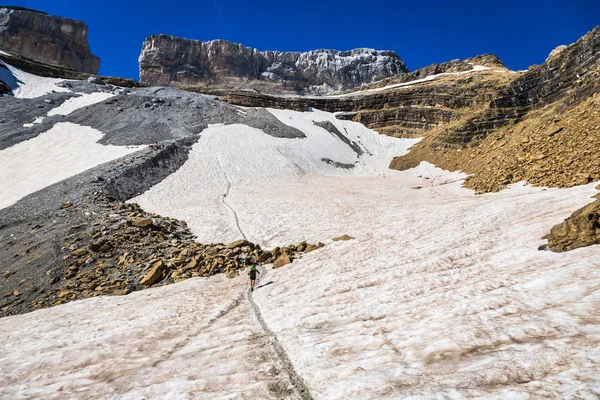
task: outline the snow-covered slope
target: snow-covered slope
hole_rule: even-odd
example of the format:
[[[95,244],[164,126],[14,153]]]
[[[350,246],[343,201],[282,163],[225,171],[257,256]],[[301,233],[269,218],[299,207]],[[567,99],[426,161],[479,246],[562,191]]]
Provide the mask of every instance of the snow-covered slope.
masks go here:
[[[35,98],[53,92],[68,92],[69,89],[56,85],[59,83],[65,81],[64,79],[46,78],[42,77],[23,71],[8,64],[4,64],[0,65],[0,80],[4,81],[12,90],[16,98]]]
[[[3,318],[0,324],[0,398],[214,398],[219,399],[296,398],[289,377],[300,376],[314,399],[447,398],[597,398],[600,394],[600,247],[594,246],[560,254],[537,250],[549,228],[589,201],[595,184],[560,190],[516,185],[500,193],[477,196],[460,186],[465,175],[443,171],[425,163],[404,173],[387,169],[390,159],[407,151],[416,140],[386,138],[354,122],[336,120],[333,115],[318,111],[309,113],[269,110],[278,120],[303,132],[306,138],[279,138],[241,124],[211,125],[202,132],[183,167],[134,200],[147,210],[186,220],[202,242],[228,241],[245,237],[266,247],[306,241],[326,241],[327,245],[280,269],[267,271],[253,297],[264,320],[262,326],[245,296],[245,276],[200,278],[124,296],[89,299],[23,315]],[[101,151],[78,130],[67,142],[85,150],[73,155],[78,162]],[[51,147],[24,142],[9,148],[16,158],[37,154]],[[295,368],[291,372],[273,346],[274,336]],[[354,240],[332,243],[331,237],[349,233]]]
[[[97,142],[103,137],[102,133],[92,128],[70,123],[59,123],[49,130],[34,138],[0,151],[0,180],[2,184],[2,190],[0,194],[0,209],[10,206],[23,197],[72,176],[101,164],[124,156],[140,149],[140,147],[102,145]]]

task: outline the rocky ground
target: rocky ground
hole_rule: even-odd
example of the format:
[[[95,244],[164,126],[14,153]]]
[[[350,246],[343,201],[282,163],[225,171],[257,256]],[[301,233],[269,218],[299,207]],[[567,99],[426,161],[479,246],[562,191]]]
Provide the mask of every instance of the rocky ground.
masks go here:
[[[305,253],[321,248],[323,244],[315,245],[304,243],[266,250],[245,240],[241,240],[227,244],[203,244],[196,242],[185,222],[144,212],[137,204],[127,204],[103,195],[95,195],[83,203],[64,202],[59,208],[59,215],[71,224],[66,236],[57,238],[56,247],[60,246],[54,264],[35,280],[26,278],[23,272],[18,269],[7,269],[2,272],[4,280],[2,287],[9,292],[3,293],[0,305],[0,317],[100,295],[124,295],[147,287],[164,285],[199,276],[207,277],[221,272],[232,278],[249,264],[273,264],[276,268],[288,264]],[[12,258],[16,264],[25,259],[27,264],[38,257],[35,250],[28,248],[24,252],[15,252]],[[9,239],[5,244],[17,251],[16,243]],[[11,277],[18,272],[19,281],[15,282]],[[41,229],[42,225],[36,225],[31,230]]]

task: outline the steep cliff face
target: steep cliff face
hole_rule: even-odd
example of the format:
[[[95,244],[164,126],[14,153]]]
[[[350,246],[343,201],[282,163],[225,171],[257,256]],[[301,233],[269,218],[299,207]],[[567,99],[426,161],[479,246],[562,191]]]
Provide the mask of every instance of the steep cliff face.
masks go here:
[[[221,87],[266,89],[277,92],[309,92],[316,93],[347,89],[409,71],[395,52],[367,49],[357,49],[343,52],[334,50],[317,50],[303,53],[299,52],[260,51],[223,40],[217,40],[206,42],[179,38],[166,35],[154,35],[146,39],[139,59],[140,71],[140,79],[143,83],[167,85],[180,84],[208,86],[217,85]]]
[[[98,74],[101,59],[91,53],[88,43],[88,27],[82,22],[60,17],[51,16],[37,11],[14,7],[8,7],[0,6],[0,50],[15,56],[29,59],[46,64],[68,68],[80,72]]]

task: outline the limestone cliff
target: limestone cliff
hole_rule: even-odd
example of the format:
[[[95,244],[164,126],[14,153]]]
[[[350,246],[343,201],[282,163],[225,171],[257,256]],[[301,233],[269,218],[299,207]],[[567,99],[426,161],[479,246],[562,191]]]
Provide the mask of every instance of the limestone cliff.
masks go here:
[[[139,60],[141,82],[150,84],[171,85],[180,84],[237,88],[252,88],[276,92],[300,92],[321,93],[356,87],[408,71],[403,61],[394,52],[369,49],[357,49],[343,52],[335,50],[317,50],[306,52],[259,51],[255,49],[223,40],[216,40],[207,42],[179,38],[166,35],[156,35],[146,38]]]
[[[60,17],[51,16],[44,13],[23,8],[0,6],[0,50],[12,55],[55,66],[66,68],[85,73],[97,74],[100,66],[100,58],[91,54],[88,42],[88,27],[82,22]]]

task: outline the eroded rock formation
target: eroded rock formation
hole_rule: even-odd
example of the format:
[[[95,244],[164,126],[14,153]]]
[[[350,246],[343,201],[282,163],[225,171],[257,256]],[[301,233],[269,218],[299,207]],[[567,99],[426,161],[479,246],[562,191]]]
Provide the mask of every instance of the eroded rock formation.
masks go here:
[[[558,252],[562,252],[578,248],[600,243],[600,199],[576,211],[562,223],[555,225],[552,229],[548,237],[548,245],[551,250]]]
[[[91,53],[88,42],[88,26],[82,22],[66,18],[51,16],[41,12],[17,7],[0,6],[0,50],[17,57],[21,57],[43,63],[86,73],[97,74],[100,66],[100,59]]]
[[[139,60],[141,82],[151,84],[166,85],[183,84],[192,85],[266,89],[273,91],[308,92],[314,93],[348,89],[409,71],[395,52],[369,49],[357,49],[343,52],[334,50],[317,50],[306,52],[260,51],[224,40],[204,41],[186,39],[165,35],[152,35],[145,40]]]

